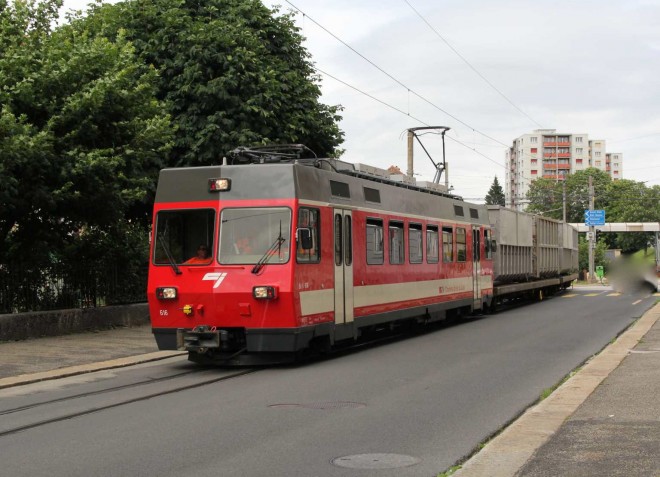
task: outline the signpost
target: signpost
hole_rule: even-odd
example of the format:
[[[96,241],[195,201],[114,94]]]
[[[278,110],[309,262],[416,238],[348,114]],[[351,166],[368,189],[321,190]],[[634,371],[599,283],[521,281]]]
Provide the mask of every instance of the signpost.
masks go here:
[[[590,226],[598,226],[605,225],[605,210],[585,210],[584,216],[585,218],[585,225]]]

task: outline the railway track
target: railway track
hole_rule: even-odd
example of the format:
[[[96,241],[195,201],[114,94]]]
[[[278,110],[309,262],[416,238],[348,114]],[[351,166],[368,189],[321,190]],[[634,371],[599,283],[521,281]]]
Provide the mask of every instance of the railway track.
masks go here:
[[[1,437],[94,413],[154,398],[184,391],[220,382],[232,380],[258,371],[258,367],[238,370],[219,376],[215,373],[210,377],[205,377],[209,374],[208,370],[198,369],[123,385],[106,388],[101,390],[85,392],[31,404],[9,408],[0,411],[0,416],[10,416],[4,419],[0,427],[0,437]],[[101,396],[107,398],[88,407],[74,402],[87,398],[97,398]],[[183,383],[152,391],[146,390],[148,386],[167,384],[174,380],[182,380]],[[56,409],[52,406],[63,406],[64,410]],[[126,393],[138,389],[138,393]],[[205,375],[200,379],[196,379],[199,375]]]

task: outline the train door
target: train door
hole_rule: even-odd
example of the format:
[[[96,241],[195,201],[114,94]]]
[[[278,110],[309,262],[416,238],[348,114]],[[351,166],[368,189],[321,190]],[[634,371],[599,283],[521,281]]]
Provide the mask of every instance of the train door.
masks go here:
[[[335,324],[353,323],[354,315],[353,286],[353,281],[352,214],[350,210],[340,209],[334,209],[334,251],[335,271],[334,275],[335,281],[334,292],[335,314]]]
[[[482,309],[481,292],[481,282],[480,278],[481,274],[481,251],[480,247],[481,243],[481,235],[480,228],[476,226],[473,226],[472,231],[472,248],[473,274],[472,272],[473,280],[473,298],[474,302],[473,307],[475,309]]]

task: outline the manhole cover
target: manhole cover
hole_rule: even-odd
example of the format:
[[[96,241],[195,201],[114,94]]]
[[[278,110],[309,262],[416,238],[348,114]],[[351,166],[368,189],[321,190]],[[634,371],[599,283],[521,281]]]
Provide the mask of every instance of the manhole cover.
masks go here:
[[[330,409],[334,409],[353,408],[353,409],[366,407],[367,404],[355,402],[340,401],[336,402],[296,403],[290,403],[272,404],[267,407],[274,408],[297,408],[318,409],[323,410]]]
[[[373,454],[361,454],[338,457],[332,460],[331,463],[340,467],[356,469],[387,469],[407,467],[418,464],[421,460],[412,456],[387,453],[375,453]]]

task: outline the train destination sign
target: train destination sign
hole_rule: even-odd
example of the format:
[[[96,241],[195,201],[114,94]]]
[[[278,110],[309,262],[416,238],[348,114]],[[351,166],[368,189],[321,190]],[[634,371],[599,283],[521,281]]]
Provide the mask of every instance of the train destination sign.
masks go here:
[[[585,225],[590,226],[594,226],[605,225],[605,210],[586,210],[584,215],[585,219]]]

